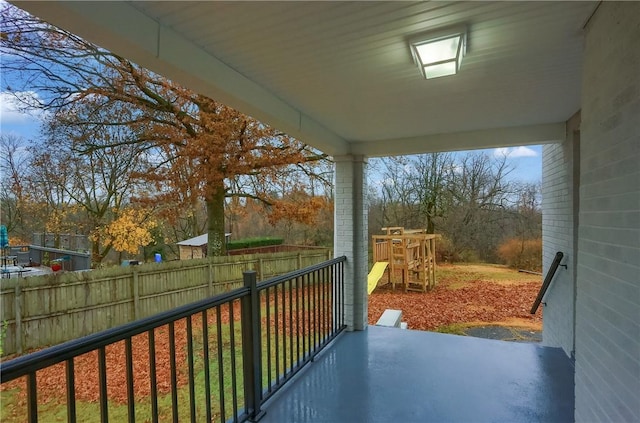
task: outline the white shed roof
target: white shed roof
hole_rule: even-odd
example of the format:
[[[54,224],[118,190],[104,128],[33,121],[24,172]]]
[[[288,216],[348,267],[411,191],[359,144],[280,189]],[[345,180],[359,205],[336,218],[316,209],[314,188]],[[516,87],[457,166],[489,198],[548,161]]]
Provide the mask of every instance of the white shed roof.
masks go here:
[[[208,234],[203,234],[189,239],[178,242],[177,241],[177,245],[190,246],[202,246],[207,244],[208,242]],[[230,237],[231,233],[225,233],[226,238]]]

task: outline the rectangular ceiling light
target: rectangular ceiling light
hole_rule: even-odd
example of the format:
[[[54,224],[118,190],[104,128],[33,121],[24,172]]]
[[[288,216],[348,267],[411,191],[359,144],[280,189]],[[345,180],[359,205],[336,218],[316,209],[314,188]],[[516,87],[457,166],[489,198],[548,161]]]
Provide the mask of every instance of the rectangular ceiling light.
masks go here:
[[[410,40],[410,45],[413,56],[421,72],[425,78],[429,79],[456,74],[460,68],[462,57],[464,56],[466,48],[466,28],[461,27],[435,32],[425,33]]]

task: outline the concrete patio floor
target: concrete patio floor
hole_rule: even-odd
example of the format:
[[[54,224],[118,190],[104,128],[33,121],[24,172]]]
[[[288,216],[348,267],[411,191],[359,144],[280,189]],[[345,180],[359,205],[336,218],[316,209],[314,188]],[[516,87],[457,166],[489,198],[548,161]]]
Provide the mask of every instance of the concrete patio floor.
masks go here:
[[[571,361],[561,349],[545,347],[535,344],[517,343],[435,333],[371,326],[366,331],[346,333],[340,337],[294,380],[263,407],[266,414],[260,423],[307,422],[574,422],[574,369]]]

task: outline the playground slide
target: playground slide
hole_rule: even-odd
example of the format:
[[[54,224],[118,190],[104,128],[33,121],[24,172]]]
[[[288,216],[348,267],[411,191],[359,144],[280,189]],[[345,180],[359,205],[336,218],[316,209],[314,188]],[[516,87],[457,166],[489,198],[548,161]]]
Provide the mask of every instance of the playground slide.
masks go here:
[[[368,276],[368,294],[371,294],[377,285],[378,282],[384,273],[387,266],[388,266],[388,262],[376,262],[373,267]]]

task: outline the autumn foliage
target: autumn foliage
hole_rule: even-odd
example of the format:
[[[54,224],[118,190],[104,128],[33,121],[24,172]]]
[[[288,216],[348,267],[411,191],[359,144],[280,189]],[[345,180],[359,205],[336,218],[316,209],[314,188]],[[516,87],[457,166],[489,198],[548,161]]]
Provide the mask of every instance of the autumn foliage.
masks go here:
[[[153,239],[150,231],[157,226],[155,221],[149,217],[148,211],[132,208],[127,208],[120,211],[119,215],[111,223],[95,232],[92,236],[92,241],[97,242],[101,242],[105,245],[110,245],[115,251],[133,254],[137,254],[140,248],[151,243]]]
[[[524,240],[513,238],[502,243],[499,247],[497,253],[500,259],[511,268],[517,269],[521,269],[540,272],[542,271],[542,238]]]
[[[270,208],[270,212],[268,216],[269,223],[273,225],[279,221],[285,219],[292,221],[309,225],[315,225],[320,211],[331,207],[331,205],[326,197],[314,196],[301,196],[299,195],[291,199],[278,201]]]
[[[38,92],[44,97],[31,106],[47,112],[50,121],[43,128],[46,140],[37,149],[41,151],[55,150],[55,157],[65,157],[56,167],[48,166],[53,173],[66,175],[63,165],[82,159],[78,174],[90,174],[96,178],[81,178],[72,185],[57,177],[56,189],[68,196],[82,197],[68,188],[77,186],[81,192],[107,192],[109,196],[90,195],[101,200],[98,204],[74,198],[90,216],[89,229],[102,245],[112,245],[124,251],[133,251],[135,244],[144,245],[148,237],[131,216],[113,224],[105,211],[137,203],[154,210],[155,216],[177,229],[174,242],[208,232],[208,255],[225,254],[225,209],[228,199],[257,200],[272,208],[270,219],[274,222],[290,217],[294,221],[311,222],[319,206],[313,184],[326,184],[331,179],[318,176],[314,168],[327,157],[300,141],[241,112],[98,47],[66,31],[50,25],[7,5],[3,10],[3,35],[0,49],[10,60],[3,61],[3,70],[23,76],[11,90],[17,92]],[[311,197],[309,204],[298,207],[289,204],[287,195],[305,189]],[[108,186],[93,188],[86,185],[109,178]],[[99,262],[108,251],[94,252],[94,261]],[[109,175],[100,175],[95,170],[113,168]],[[62,156],[60,148],[63,144],[72,147]],[[131,162],[124,160],[125,152],[130,152]],[[124,172],[111,181],[109,176]],[[131,232],[129,239],[123,235]]]

